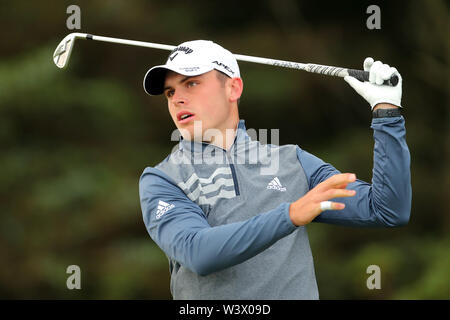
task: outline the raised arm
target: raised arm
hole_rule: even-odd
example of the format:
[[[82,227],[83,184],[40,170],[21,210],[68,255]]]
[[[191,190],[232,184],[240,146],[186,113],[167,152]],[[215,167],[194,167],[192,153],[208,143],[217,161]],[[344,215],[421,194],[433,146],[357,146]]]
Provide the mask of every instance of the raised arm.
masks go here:
[[[370,105],[374,115],[371,126],[373,130],[374,144],[372,184],[359,180],[350,183],[344,187],[357,191],[355,195],[350,198],[336,199],[345,205],[345,209],[341,211],[332,210],[323,212],[312,221],[330,223],[351,226],[401,226],[408,223],[410,216],[412,193],[410,171],[410,155],[406,140],[405,120],[396,109],[401,108],[402,84],[402,78],[396,69],[367,57],[364,62],[364,70],[369,72],[369,82],[361,82],[352,77],[344,78]],[[297,154],[298,158],[304,169],[309,183],[309,188],[313,190],[329,177],[340,173],[333,166],[299,148]],[[390,78],[395,73],[399,78],[399,83],[395,87],[383,85],[383,81]]]
[[[352,197],[346,198],[338,198],[334,200],[345,204],[345,208],[339,211],[333,210],[323,212],[312,221],[350,226],[387,227],[401,226],[408,223],[410,215],[411,205],[410,156],[405,139],[404,117],[392,117],[390,118],[379,118],[371,120],[375,138],[372,177],[371,183],[360,180],[348,183],[346,189],[355,190],[356,194]],[[327,179],[341,172],[329,164],[298,147],[297,155],[307,177],[310,189],[314,188]]]

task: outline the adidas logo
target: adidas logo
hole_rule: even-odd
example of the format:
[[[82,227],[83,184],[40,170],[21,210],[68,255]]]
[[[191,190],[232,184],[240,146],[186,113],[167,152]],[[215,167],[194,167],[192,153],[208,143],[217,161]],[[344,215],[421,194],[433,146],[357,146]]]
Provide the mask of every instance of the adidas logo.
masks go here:
[[[272,181],[268,183],[267,188],[268,189],[272,189],[277,190],[282,192],[286,191],[286,188],[284,186],[283,188],[280,181],[277,176]]]
[[[170,204],[160,200],[158,204],[156,215],[156,219],[158,219],[168,211],[176,206],[172,204]]]

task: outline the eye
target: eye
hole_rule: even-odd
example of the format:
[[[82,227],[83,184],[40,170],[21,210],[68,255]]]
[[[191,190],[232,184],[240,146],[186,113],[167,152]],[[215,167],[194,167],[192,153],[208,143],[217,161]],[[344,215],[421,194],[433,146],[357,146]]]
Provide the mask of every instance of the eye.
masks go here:
[[[166,97],[169,98],[173,96],[174,92],[174,90],[167,90],[166,93]]]
[[[196,81],[188,81],[187,84],[188,87],[192,87],[198,85],[198,82]]]

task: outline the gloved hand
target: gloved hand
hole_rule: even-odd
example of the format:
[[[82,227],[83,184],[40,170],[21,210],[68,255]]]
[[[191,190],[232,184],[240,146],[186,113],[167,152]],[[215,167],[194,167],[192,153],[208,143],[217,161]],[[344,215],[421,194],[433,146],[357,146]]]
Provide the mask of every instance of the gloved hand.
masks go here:
[[[372,58],[369,57],[364,60],[364,71],[369,71],[369,82],[362,82],[353,77],[349,76],[344,77],[344,80],[359,94],[370,104],[372,110],[378,103],[388,103],[396,106],[401,107],[402,85],[402,78],[397,69],[379,61],[374,62]],[[389,79],[395,72],[399,79],[397,86],[383,85],[383,81]]]

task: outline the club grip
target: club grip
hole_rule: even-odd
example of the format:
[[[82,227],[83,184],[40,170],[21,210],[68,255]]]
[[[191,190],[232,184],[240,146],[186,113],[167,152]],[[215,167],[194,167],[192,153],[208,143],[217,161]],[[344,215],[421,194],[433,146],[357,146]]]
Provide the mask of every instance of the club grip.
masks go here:
[[[369,72],[367,71],[351,69],[348,69],[348,74],[353,77],[361,81],[369,81]],[[383,84],[386,85],[395,86],[398,84],[399,80],[397,75],[392,75],[390,79],[384,81]]]

